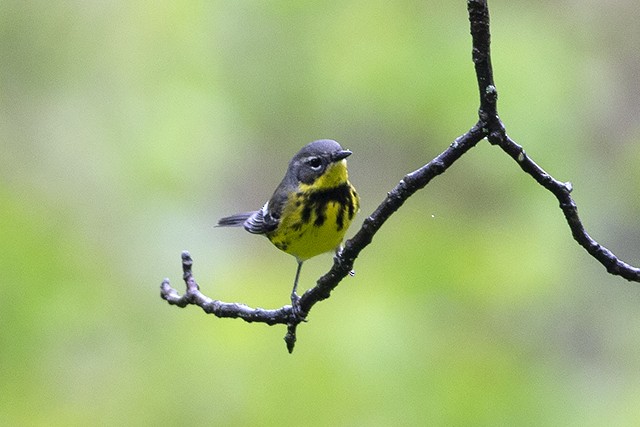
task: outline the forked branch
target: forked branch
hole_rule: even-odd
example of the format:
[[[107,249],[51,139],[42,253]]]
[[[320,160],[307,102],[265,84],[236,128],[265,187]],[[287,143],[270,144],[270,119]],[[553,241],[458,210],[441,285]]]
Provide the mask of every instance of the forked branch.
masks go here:
[[[498,146],[520,165],[522,169],[557,198],[575,240],[582,246],[611,273],[632,281],[640,282],[640,270],[620,260],[609,250],[593,240],[585,230],[578,215],[576,204],[570,196],[572,185],[555,179],[536,164],[517,143],[508,136],[497,112],[497,90],[494,84],[490,52],[489,12],[486,0],[467,0],[472,40],[472,58],[474,62],[480,97],[479,120],[469,131],[452,142],[446,150],[421,168],[406,175],[390,192],[374,212],[365,219],[362,226],[352,239],[345,242],[344,249],[334,257],[334,262],[330,270],[316,281],[316,285],[305,292],[300,299],[300,307],[304,313],[308,313],[316,303],[328,298],[344,277],[351,272],[355,260],[390,216],[402,206],[405,201],[417,191],[423,188],[435,177],[443,173],[465,153],[486,137],[490,143]],[[188,252],[182,252],[183,278],[186,284],[186,292],[182,296],[171,287],[168,278],[163,281],[161,287],[161,296],[171,304],[183,307],[190,304],[199,306],[207,313],[220,317],[240,318],[248,322],[259,322],[271,325],[287,324],[287,332],[285,339],[289,353],[294,349],[297,326],[305,320],[294,313],[290,304],[273,310],[249,307],[243,304],[222,302],[208,297],[201,293],[192,272],[192,260]]]

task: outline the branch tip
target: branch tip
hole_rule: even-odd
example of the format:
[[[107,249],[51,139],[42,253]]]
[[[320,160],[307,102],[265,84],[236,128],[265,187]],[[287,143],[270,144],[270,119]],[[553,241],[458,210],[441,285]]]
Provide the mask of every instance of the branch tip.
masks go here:
[[[295,346],[296,340],[296,332],[297,324],[288,324],[287,331],[287,333],[284,338],[286,345],[289,354],[292,354],[293,351]]]

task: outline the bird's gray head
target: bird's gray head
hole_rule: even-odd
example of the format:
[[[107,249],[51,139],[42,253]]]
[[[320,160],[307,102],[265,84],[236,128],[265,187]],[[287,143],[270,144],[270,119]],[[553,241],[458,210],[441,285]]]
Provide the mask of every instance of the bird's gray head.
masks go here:
[[[341,161],[353,153],[348,150],[343,150],[341,146],[335,140],[324,139],[311,142],[300,149],[300,150],[292,159],[289,165],[288,173],[292,173],[297,181],[306,184],[311,184],[318,178],[324,174],[329,166],[333,164]],[[345,168],[344,179],[346,182],[346,166]]]

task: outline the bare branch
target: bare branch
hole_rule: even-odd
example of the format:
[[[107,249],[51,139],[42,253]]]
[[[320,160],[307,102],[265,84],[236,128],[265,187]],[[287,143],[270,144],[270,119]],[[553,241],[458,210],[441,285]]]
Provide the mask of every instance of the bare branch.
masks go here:
[[[591,238],[585,230],[578,215],[576,205],[570,196],[572,185],[558,181],[548,174],[526,155],[524,149],[507,136],[505,128],[498,115],[497,108],[498,93],[494,83],[490,52],[489,13],[486,0],[468,0],[467,4],[472,38],[472,57],[475,67],[480,97],[479,120],[468,132],[458,138],[443,152],[421,168],[406,175],[388,194],[374,212],[365,219],[361,228],[354,237],[346,242],[343,250],[335,256],[331,269],[317,281],[315,286],[307,290],[300,299],[300,309],[308,314],[315,304],[328,298],[344,277],[352,271],[353,265],[360,252],[371,243],[374,236],[388,218],[402,206],[406,200],[437,176],[443,173],[471,148],[486,137],[491,144],[497,145],[519,164],[522,169],[557,198],[575,240],[606,268],[609,273],[620,276],[628,280],[640,282],[640,270],[620,260],[610,251]],[[285,339],[289,353],[294,350],[297,326],[306,319],[296,316],[289,304],[278,309],[270,310],[249,307],[243,304],[227,303],[212,299],[202,294],[192,272],[193,261],[186,250],[182,255],[183,276],[186,286],[186,293],[182,296],[170,286],[168,278],[161,283],[161,297],[171,304],[183,307],[191,304],[199,306],[206,312],[219,317],[240,318],[248,322],[259,322],[271,325],[287,324],[287,332]]]
[[[291,306],[285,306],[279,309],[271,310],[267,310],[260,308],[252,308],[246,305],[237,303],[227,303],[212,299],[206,296],[199,291],[199,286],[193,276],[192,269],[193,261],[188,251],[182,251],[183,278],[186,285],[186,293],[180,297],[177,291],[170,286],[169,279],[165,279],[161,285],[161,297],[166,300],[169,304],[184,307],[190,304],[199,306],[207,313],[222,318],[240,318],[250,323],[255,322],[265,323],[269,325],[282,324],[286,324],[293,315]]]
[[[493,81],[493,75],[490,56],[490,49],[489,14],[486,0],[468,0],[468,7],[473,42],[473,55],[480,94],[479,125],[483,128],[490,143],[500,146],[507,154],[517,162],[524,171],[535,179],[538,183],[556,196],[570,228],[574,239],[605,267],[609,273],[620,276],[628,280],[640,282],[640,270],[620,260],[609,250],[593,240],[585,230],[578,215],[576,204],[570,196],[572,189],[572,184],[558,181],[546,172],[527,156],[523,148],[507,136],[504,126],[500,120],[497,111],[497,91]]]
[[[490,141],[498,145],[511,157],[518,163],[523,170],[530,175],[542,186],[555,195],[563,212],[574,238],[586,251],[603,265],[610,274],[618,275],[630,281],[640,282],[640,269],[632,266],[617,258],[611,251],[594,240],[586,231],[579,217],[576,202],[569,196],[574,186],[569,182],[564,183],[555,179],[541,168],[530,158],[526,154],[524,149],[503,133],[490,136]]]

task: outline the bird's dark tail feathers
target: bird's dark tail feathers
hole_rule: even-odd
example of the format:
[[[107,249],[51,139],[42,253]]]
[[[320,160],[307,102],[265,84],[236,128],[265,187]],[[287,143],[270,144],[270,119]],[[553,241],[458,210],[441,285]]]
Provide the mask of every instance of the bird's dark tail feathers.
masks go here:
[[[242,226],[249,217],[256,212],[246,212],[244,213],[240,213],[230,216],[219,219],[215,227],[229,227]]]

